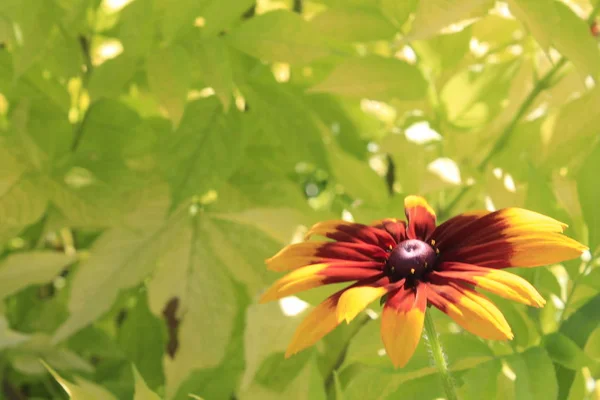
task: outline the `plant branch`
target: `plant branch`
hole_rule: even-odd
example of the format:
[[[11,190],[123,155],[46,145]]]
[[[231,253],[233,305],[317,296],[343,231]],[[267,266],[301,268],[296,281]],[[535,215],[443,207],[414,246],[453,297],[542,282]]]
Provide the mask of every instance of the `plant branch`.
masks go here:
[[[567,60],[565,57],[561,57],[551,70],[549,71],[540,79],[524,101],[515,115],[503,131],[494,145],[484,158],[477,166],[477,172],[483,172],[493,157],[502,150],[509,140],[517,124],[527,111],[529,107],[533,104],[538,95],[549,86],[552,80],[559,70],[566,64]],[[440,210],[439,215],[440,219],[445,218],[454,208],[459,202],[470,190],[472,186],[464,186],[457,194],[445,207]],[[588,24],[593,23],[596,17],[600,12],[600,0],[598,0],[587,19]]]
[[[299,14],[302,14],[303,10],[303,0],[293,0],[293,11]]]
[[[91,56],[90,43],[89,39],[80,34],[79,39],[80,46],[84,57],[85,69],[82,77],[82,81],[77,98],[76,106],[79,108],[82,94],[87,89],[93,68]],[[75,126],[73,140],[71,147],[73,153],[77,148],[81,140],[87,115],[87,112],[81,121],[78,122]]]
[[[434,363],[437,368],[448,400],[458,400],[454,383],[449,371],[448,364],[441,345],[430,310],[427,310],[425,314],[425,328],[428,344],[429,342]]]
[[[525,99],[511,120],[501,133],[492,147],[485,156],[479,163],[476,168],[479,173],[484,172],[492,158],[504,148],[512,136],[517,125],[521,119],[527,112],[530,107],[535,101],[541,92],[548,88],[553,79],[557,73],[566,63],[566,58],[562,57],[537,83]],[[453,199],[449,202],[447,206],[441,209],[439,214],[440,220],[448,215],[460,201],[470,190],[473,186],[464,186]]]

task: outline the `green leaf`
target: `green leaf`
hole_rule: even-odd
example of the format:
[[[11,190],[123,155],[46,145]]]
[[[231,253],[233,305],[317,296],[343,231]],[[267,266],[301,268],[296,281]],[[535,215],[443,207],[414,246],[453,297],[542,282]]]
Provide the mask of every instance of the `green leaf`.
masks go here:
[[[590,31],[586,21],[578,17],[568,5],[558,1],[549,1],[541,3],[534,0],[510,0],[509,4],[516,17],[523,22],[543,48],[547,51],[552,44],[561,54],[571,60],[584,75],[591,75],[596,78],[600,69],[600,53],[596,42]]]
[[[251,297],[275,279],[276,275],[265,267],[264,260],[277,252],[284,241],[275,241],[265,233],[258,230],[253,226],[230,222],[219,217],[213,218],[205,218],[204,225],[208,239],[207,244],[211,246],[223,264],[227,266],[232,276],[235,276],[237,280],[244,283]],[[273,222],[273,215],[263,214],[262,227]],[[293,224],[292,229],[298,226]],[[286,242],[293,236],[289,236]]]
[[[151,313],[148,307],[146,296],[143,294],[137,297],[137,301],[134,307],[128,310],[124,321],[119,329],[117,338],[119,345],[123,350],[129,360],[135,365],[134,369],[137,383],[139,373],[144,386],[148,385],[153,388],[159,387],[164,381],[164,376],[162,363],[163,355],[166,343],[163,323]],[[143,334],[140,334],[140,329],[143,329]]]
[[[183,114],[185,106],[187,94],[191,81],[190,57],[186,50],[178,46],[170,47],[154,51],[148,58],[147,64],[147,69],[149,85],[161,104],[166,110],[174,125],[177,126]]]
[[[408,100],[418,100],[425,96],[427,88],[427,83],[418,69],[414,66],[394,58],[386,58],[372,55],[367,57],[355,58],[350,58],[338,64],[327,78],[309,90],[313,92],[323,92],[352,97],[366,97],[372,99],[386,101],[391,99]]]
[[[240,212],[223,213],[219,212],[212,214],[216,220],[225,220],[255,227],[259,229],[279,244],[286,244],[292,239],[299,225],[303,225],[307,226],[318,222],[316,216],[296,209],[288,208],[267,207],[263,208],[250,208]]]
[[[0,243],[4,242],[21,231],[24,227],[33,223],[40,219],[46,209],[47,203],[46,195],[40,189],[38,181],[29,176],[23,176],[4,193],[0,195],[0,221],[3,221],[0,227]]]
[[[551,1],[545,2],[541,4],[533,0],[508,0],[511,12],[523,23],[536,39],[544,50],[548,50],[552,43],[554,27],[559,23],[559,18],[555,7],[556,1]]]
[[[273,160],[269,159],[269,170],[273,169],[272,162],[287,171],[293,170],[299,162],[309,162],[318,167],[326,169],[328,165],[326,152],[323,140],[323,132],[308,105],[308,101],[303,98],[296,87],[288,84],[278,84],[271,79],[268,81],[264,79],[252,79],[243,86],[242,90],[252,108],[249,114],[249,123],[261,130],[253,139],[252,144],[257,147],[253,153],[249,153],[249,159],[257,159],[256,154],[273,154]]]
[[[581,348],[577,346],[574,342],[564,335],[558,332],[556,332],[543,338],[544,347],[545,347],[549,355],[553,360],[555,362],[565,367],[573,370],[577,370],[588,365],[591,361],[589,357],[585,354]]]
[[[160,400],[160,398],[157,394],[150,390],[143,378],[140,374],[135,365],[132,365],[133,375],[134,373],[135,389],[134,400]]]
[[[511,81],[519,70],[520,61],[512,61],[496,64],[485,64],[482,70],[466,69],[452,77],[444,86],[441,92],[440,97],[445,108],[448,120],[457,126],[464,127],[478,126],[486,122],[502,108],[501,103],[509,91]]]
[[[550,132],[547,144],[546,159],[546,164],[558,163],[567,164],[569,160],[576,158],[575,156],[590,148],[590,141],[596,137],[597,131],[597,127],[600,123],[600,115],[595,111],[600,100],[600,87],[596,86],[595,88],[563,106],[560,110],[553,125],[549,125]]]
[[[351,42],[362,42],[380,40],[391,40],[396,33],[396,29],[392,23],[382,15],[380,11],[374,8],[330,8],[311,19],[310,23],[317,30],[323,34],[333,39]]]
[[[346,153],[338,149],[332,149],[329,151],[330,157],[330,162],[333,174],[337,182],[343,186],[346,192],[354,198],[363,200],[368,203],[373,204],[384,204],[389,198],[389,192],[383,177],[379,176],[369,165],[367,161],[361,161]]]
[[[559,1],[554,2],[545,2],[539,7],[543,9],[546,5],[555,5],[557,16],[556,24],[551,27],[555,33],[553,36],[553,43],[557,50],[566,57],[585,75],[590,75],[597,80],[600,69],[600,53],[597,42],[590,32],[588,22],[576,15],[568,5]]]
[[[150,0],[136,0],[129,3],[121,12],[118,36],[123,46],[124,52],[130,58],[136,58],[144,56],[150,52],[155,38],[155,24],[154,1]]]
[[[92,102],[104,97],[111,98],[118,97],[125,88],[126,84],[130,82],[135,74],[138,62],[136,58],[129,55],[129,53],[123,53],[112,59],[107,60],[99,66],[93,69],[88,86],[88,89]]]
[[[39,3],[34,0],[25,0],[19,7],[15,8],[18,14],[14,16],[19,25],[20,35],[19,46],[16,52],[14,59],[15,72],[17,76],[21,75],[42,58],[49,44],[52,31],[54,27],[55,21],[60,12],[54,1],[49,1],[44,4]]]
[[[600,168],[600,144],[598,144],[588,156],[585,160],[577,176],[577,191],[579,196],[581,208],[586,222],[588,234],[588,244],[592,253],[595,254],[600,244],[600,210],[597,205],[600,204],[600,188],[597,183],[597,173]]]
[[[500,360],[493,360],[477,365],[477,367],[467,370],[461,375],[461,380],[463,383],[460,388],[461,397],[459,398],[466,400],[477,400],[486,395],[490,395],[498,392],[497,384],[498,376],[501,373],[502,365]]]
[[[198,59],[203,75],[202,77],[205,83],[214,90],[216,95],[223,105],[223,109],[227,112],[231,104],[233,93],[233,69],[231,63],[228,45],[223,38],[218,37],[216,38],[209,38],[201,41],[198,46]]]
[[[152,271],[159,249],[157,242],[164,226],[164,220],[169,204],[164,185],[158,185],[137,193],[128,203],[131,211],[124,218],[123,225],[106,231],[93,245],[90,258],[82,264],[74,278],[69,301],[70,316],[54,334],[53,342],[60,342],[82,328],[88,325],[105,313],[116,299],[120,290],[134,286]]]
[[[307,362],[302,370],[288,386],[282,391],[276,391],[265,387],[257,383],[246,390],[242,391],[239,396],[240,400],[277,400],[282,398],[294,400],[323,400],[327,399],[323,386],[322,380],[315,362],[311,360]]]
[[[63,378],[53,369],[43,361],[41,361],[45,367],[52,375],[68,395],[70,399],[75,400],[116,400],[116,397],[108,391],[97,385],[81,378],[75,377],[76,383],[72,383]]]
[[[235,109],[226,114],[221,111],[218,101],[213,97],[196,101],[188,105],[179,127],[164,145],[161,165],[172,187],[174,205],[180,204],[185,198],[196,195],[200,196],[211,190],[215,190],[234,173],[244,151],[246,138],[241,132],[240,117]]]
[[[265,305],[259,304],[253,304],[247,310],[247,324],[244,335],[244,355],[246,362],[246,366],[241,385],[242,390],[250,387],[256,376],[262,364],[266,361],[268,357],[278,353],[280,360],[284,360],[282,356],[289,343],[295,330],[302,319],[306,315],[306,311],[300,315],[290,316],[284,315],[281,307],[278,302],[273,302]]]
[[[453,0],[424,0],[419,2],[417,8],[411,29],[407,36],[406,41],[430,37],[436,34],[442,29],[450,25],[484,15],[489,9],[493,7],[494,2],[490,0],[467,0],[458,2]]]
[[[44,373],[44,367],[40,362],[41,359],[56,369],[67,371],[78,371],[89,374],[94,371],[94,367],[88,362],[68,348],[63,348],[52,345],[49,336],[42,334],[30,335],[30,340],[24,342],[10,351],[8,355],[14,368],[20,372],[29,375],[35,375]]]
[[[162,35],[166,43],[170,43],[179,38],[184,36],[193,29],[195,29],[194,24],[195,20],[200,14],[205,5],[205,1],[191,0],[181,0],[174,6],[172,0],[155,0],[156,13],[161,17],[158,22]]]
[[[245,368],[245,361],[243,356],[244,348],[244,333],[246,326],[245,312],[250,300],[246,295],[243,285],[235,284],[235,298],[231,300],[236,304],[237,308],[234,329],[227,347],[224,361],[218,366],[214,368],[204,369],[200,369],[192,372],[180,386],[173,400],[188,400],[192,393],[200,395],[205,399],[224,399],[229,398],[237,392],[240,386],[241,378]]]
[[[81,139],[77,147],[77,154],[91,158],[114,159],[120,156],[119,152],[124,145],[132,140],[135,133],[135,129],[140,122],[140,117],[135,111],[121,102],[108,99],[101,99],[91,104],[86,114],[81,134]]]
[[[396,23],[400,27],[408,20],[410,16],[417,8],[418,0],[407,0],[403,1],[389,0],[381,0],[380,5],[383,14],[390,19]]]
[[[0,263],[0,300],[30,285],[47,283],[53,279],[65,268],[75,260],[73,256],[51,251],[32,251],[32,252],[12,254]]]
[[[277,62],[288,62],[294,64],[306,64],[331,54],[330,49],[317,30],[296,13],[279,10],[263,14],[250,19],[231,32],[230,42],[233,46],[246,53],[257,58]]]
[[[411,43],[421,63],[428,65],[438,74],[445,72],[450,71],[460,63],[469,51],[469,45],[472,37],[472,33],[470,28],[466,28],[459,32],[439,35],[425,40],[418,40]]]
[[[534,347],[518,355],[506,357],[506,361],[516,376],[514,383],[514,399],[527,399],[536,400],[555,399],[558,395],[558,387],[554,367],[551,359],[548,355],[545,350],[539,347]],[[544,379],[539,379],[542,375]]]
[[[203,218],[196,205],[182,207],[174,218],[164,240],[164,251],[158,259],[156,269],[148,284],[150,309],[157,315],[165,315],[171,328],[169,349],[165,364],[166,389],[167,397],[171,397],[182,382],[196,369],[215,367],[222,361],[234,327],[234,320],[236,316],[235,291],[226,267],[219,259],[215,251],[208,246],[210,235],[206,230]]]
[[[206,5],[201,14],[205,21],[205,23],[201,31],[204,36],[216,35],[221,33],[226,30],[247,11],[254,5],[254,0],[212,0]]]
[[[7,348],[11,348],[16,346],[29,340],[30,336],[10,329],[8,322],[4,316],[0,316],[0,350],[3,350]]]

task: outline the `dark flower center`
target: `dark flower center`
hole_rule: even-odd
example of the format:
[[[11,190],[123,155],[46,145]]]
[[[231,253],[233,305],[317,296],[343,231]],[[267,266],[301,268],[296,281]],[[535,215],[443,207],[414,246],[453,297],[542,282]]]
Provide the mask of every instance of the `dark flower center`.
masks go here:
[[[427,271],[431,271],[436,261],[436,250],[429,244],[420,240],[414,239],[410,239],[400,243],[392,250],[386,263],[385,272],[391,281],[398,281],[404,278],[411,280],[421,278]]]

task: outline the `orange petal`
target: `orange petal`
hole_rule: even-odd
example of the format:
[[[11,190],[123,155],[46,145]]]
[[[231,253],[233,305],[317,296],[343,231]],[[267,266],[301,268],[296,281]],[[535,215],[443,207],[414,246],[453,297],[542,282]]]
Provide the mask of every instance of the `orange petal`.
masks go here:
[[[510,300],[536,307],[541,307],[545,304],[545,300],[533,286],[527,281],[517,275],[501,270],[486,268],[473,265],[458,263],[452,263],[448,262],[440,265],[441,271],[436,271],[429,275],[434,283],[452,280],[477,286],[483,289]],[[438,280],[442,277],[442,281]]]
[[[326,263],[314,264],[294,270],[278,280],[261,296],[260,302],[262,303],[279,299],[289,295],[303,291],[326,284],[353,281],[372,278],[382,274],[381,270],[373,267],[379,265],[377,262],[365,262],[337,261]]]
[[[290,245],[285,247],[274,256],[266,260],[268,268],[275,271],[282,271],[294,269],[305,266],[318,263],[330,262],[338,260],[361,261],[372,261],[375,259],[385,259],[387,255],[386,251],[378,246],[361,243],[337,242],[305,242]]]
[[[377,228],[386,230],[394,239],[397,244],[407,239],[406,232],[406,224],[404,221],[394,218],[389,218],[381,220],[377,221],[374,221],[371,225]]]
[[[341,220],[336,220],[332,221],[326,221],[315,224],[306,234],[307,239],[314,235],[321,235],[340,242],[344,242],[365,243],[378,246],[385,248],[395,245],[395,242],[391,235],[385,230],[374,227],[361,224],[353,223]]]
[[[380,298],[388,292],[387,288],[383,286],[371,285],[364,286],[358,286],[350,288],[344,291],[339,300],[337,308],[337,313],[338,323],[344,320],[348,323],[354,319],[358,314],[374,301]]]
[[[459,226],[452,230],[451,234],[446,234],[446,237],[436,237],[437,241],[437,245],[441,251],[480,244],[493,240],[501,238],[511,237],[523,234],[541,232],[562,232],[566,225],[549,217],[543,215],[532,211],[519,208],[505,208],[485,215],[481,212],[465,215],[467,216],[456,221]],[[443,229],[444,224],[437,230],[440,231]],[[449,220],[447,224],[453,225]]]
[[[468,331],[486,339],[499,340],[509,340],[513,338],[511,329],[501,312],[489,299],[471,289],[452,284],[442,285],[436,285],[428,282],[429,294],[429,301],[439,309],[447,314],[458,324]]]
[[[435,230],[436,222],[436,216],[434,211],[423,197],[417,196],[409,196],[404,199],[405,212],[408,222],[407,236],[411,239],[416,239],[427,240]]]
[[[402,287],[389,296],[383,309],[381,316],[381,333],[383,342],[387,353],[395,367],[404,367],[414,353],[420,339],[423,327],[424,319],[424,314],[427,303],[427,287],[421,283],[416,290],[412,289],[406,290]]]
[[[460,236],[455,234],[461,230],[466,226],[474,222],[489,213],[488,211],[469,211],[471,212],[466,212],[450,219],[438,226],[432,234],[431,239],[435,240],[438,247],[446,248],[451,247],[450,243],[445,243],[454,238],[459,240]]]
[[[583,245],[561,234],[566,225],[551,218],[535,212],[518,208],[506,208],[480,217],[452,231],[451,235],[447,234],[441,238],[436,237],[436,245],[441,252],[445,261],[453,261],[495,268],[504,268],[514,266],[532,267],[559,262],[577,257],[587,248]]]
[[[327,299],[313,309],[309,314],[301,323],[297,329],[285,353],[286,358],[314,344],[324,336],[333,330],[339,323],[336,313],[337,306],[341,292],[338,292]]]
[[[523,233],[508,237],[503,237],[483,243],[470,246],[464,246],[458,249],[443,252],[444,260],[467,263],[492,268],[525,267],[534,267],[556,263],[579,257],[587,248],[578,242],[559,233],[547,232],[535,232],[531,233]]]

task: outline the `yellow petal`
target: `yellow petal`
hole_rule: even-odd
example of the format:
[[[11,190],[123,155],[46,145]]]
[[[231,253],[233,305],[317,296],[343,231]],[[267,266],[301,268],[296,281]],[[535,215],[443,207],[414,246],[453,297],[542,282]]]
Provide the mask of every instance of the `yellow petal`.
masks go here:
[[[332,296],[314,308],[306,318],[301,323],[297,329],[285,353],[286,358],[306,348],[311,346],[336,327],[339,323],[336,314],[336,309],[339,297],[339,293]]]
[[[491,270],[484,275],[474,276],[473,279],[478,287],[491,292],[505,298],[535,307],[541,307],[545,304],[545,300],[533,286],[526,280],[514,274],[500,270]]]
[[[341,296],[337,308],[337,313],[338,323],[344,320],[348,323],[351,321],[372,302],[386,294],[388,290],[383,287],[363,286],[359,286],[345,290]]]
[[[457,303],[449,305],[446,311],[449,316],[454,319],[457,323],[470,332],[487,339],[498,340],[509,340],[514,337],[510,327],[499,309],[490,301],[482,295],[470,290],[465,290],[463,295]]]
[[[425,307],[427,303],[426,287],[423,285],[419,285],[416,296],[413,294],[410,302],[404,302],[403,306],[399,308],[389,306],[390,298],[384,308],[381,315],[381,330],[382,340],[387,353],[396,368],[405,366],[412,356],[419,342],[423,328]]]
[[[295,293],[313,288],[322,285],[326,278],[326,276],[317,274],[322,271],[329,265],[325,264],[315,264],[294,270],[275,282],[260,298],[260,302],[263,303],[279,299]]]

